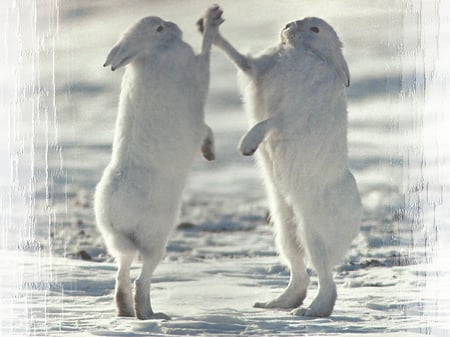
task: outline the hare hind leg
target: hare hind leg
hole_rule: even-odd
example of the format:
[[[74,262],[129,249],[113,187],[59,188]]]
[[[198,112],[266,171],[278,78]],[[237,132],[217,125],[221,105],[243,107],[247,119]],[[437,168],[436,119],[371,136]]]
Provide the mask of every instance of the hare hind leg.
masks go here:
[[[313,301],[308,308],[298,308],[293,310],[291,314],[299,316],[320,317],[326,317],[330,316],[332,312],[337,298],[337,294],[336,285],[333,279],[332,272],[331,268],[327,264],[322,261],[313,265],[318,275],[319,281],[319,290],[317,295]]]
[[[330,239],[323,237],[310,226],[309,224],[304,230],[304,237],[311,263],[318,276],[319,282],[319,287],[318,294],[308,308],[301,308],[295,309],[292,313],[299,316],[326,317],[332,313],[337,296],[336,285],[333,278],[332,271],[333,267],[334,267],[332,254],[333,254],[332,248],[327,244]],[[317,223],[314,223],[314,225],[321,225]]]
[[[136,316],[137,318],[142,320],[153,319],[164,319],[169,321],[170,317],[163,313],[154,313],[152,308],[150,294],[151,279],[154,271],[161,259],[164,251],[163,249],[149,251],[140,251],[140,253],[143,263],[139,277],[135,280],[135,290],[134,305]]]
[[[286,289],[275,299],[267,302],[258,302],[253,305],[259,308],[295,308],[301,305],[306,296],[307,288],[309,284],[309,277],[307,273],[304,257],[305,253],[303,248],[298,238],[298,224],[294,212],[283,196],[275,190],[269,192],[271,201],[272,215],[276,234],[277,246],[282,256],[286,261],[290,270],[290,280]]]
[[[130,267],[134,258],[134,253],[129,255],[122,255],[117,258],[119,265],[116,281],[115,292],[115,299],[117,315],[119,316],[134,317],[135,315],[133,305],[132,290],[132,286],[130,276]]]
[[[329,189],[326,194],[321,195],[318,200],[311,200],[309,207],[304,208],[305,225],[303,229],[305,238],[305,243],[312,265],[317,273],[319,280],[319,291],[309,308],[297,310],[294,314],[306,316],[329,316],[332,312],[337,296],[336,287],[332,273],[333,268],[338,264],[345,254],[359,230],[362,214],[361,202],[355,181],[351,173],[347,172],[343,179]],[[315,205],[327,205],[318,209]]]

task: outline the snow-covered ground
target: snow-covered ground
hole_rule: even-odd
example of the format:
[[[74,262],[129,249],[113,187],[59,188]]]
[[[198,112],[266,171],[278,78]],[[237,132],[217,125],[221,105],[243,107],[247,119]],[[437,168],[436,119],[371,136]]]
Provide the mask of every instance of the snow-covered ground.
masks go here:
[[[450,335],[449,249],[450,235],[450,192],[448,90],[449,65],[444,61],[449,54],[449,5],[438,1],[379,1],[337,2],[305,0],[220,1],[226,19],[221,31],[242,50],[255,52],[277,42],[280,29],[289,21],[311,15],[323,17],[335,27],[345,45],[345,54],[353,77],[349,92],[349,135],[351,167],[357,179],[366,211],[362,228],[347,257],[336,270],[339,297],[332,317],[323,319],[291,317],[288,312],[251,308],[254,301],[269,299],[281,291],[290,276],[277,257],[267,216],[267,203],[260,178],[252,159],[241,157],[235,148],[247,125],[236,84],[235,69],[220,52],[213,52],[211,86],[206,117],[216,135],[217,161],[211,164],[198,157],[186,188],[180,225],[173,233],[165,259],[157,269],[152,288],[153,307],[172,316],[172,321],[144,321],[115,317],[113,302],[115,267],[95,227],[92,205],[93,190],[109,158],[121,75],[101,67],[108,51],[122,31],[144,15],[156,15],[177,22],[184,32],[184,38],[198,50],[201,40],[194,23],[211,2],[198,0],[162,1],[79,0],[75,1],[2,1],[3,46],[9,46],[1,58],[0,68],[5,81],[1,84],[0,181],[1,232],[0,237],[0,336],[173,336],[178,335],[229,336],[244,335],[267,336],[335,335],[376,336]],[[313,273],[307,304],[315,294],[317,281]],[[136,276],[140,267],[137,260],[132,273]]]

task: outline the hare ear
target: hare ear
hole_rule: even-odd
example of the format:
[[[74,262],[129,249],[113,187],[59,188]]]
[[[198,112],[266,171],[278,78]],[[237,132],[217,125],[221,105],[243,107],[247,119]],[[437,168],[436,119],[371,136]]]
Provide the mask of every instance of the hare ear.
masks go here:
[[[111,65],[111,70],[115,70],[128,64],[138,55],[140,51],[139,44],[134,41],[126,36],[124,36],[110,51],[103,66],[105,67]]]
[[[342,81],[345,86],[349,88],[350,82],[350,75],[347,63],[340,49],[337,53],[333,53],[333,55],[331,59],[331,63],[332,63],[339,77]]]

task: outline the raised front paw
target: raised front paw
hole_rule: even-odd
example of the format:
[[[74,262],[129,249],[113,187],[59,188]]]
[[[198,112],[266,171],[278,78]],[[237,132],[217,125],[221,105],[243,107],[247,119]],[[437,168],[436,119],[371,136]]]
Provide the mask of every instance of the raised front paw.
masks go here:
[[[259,144],[253,141],[247,137],[247,138],[242,139],[239,146],[239,150],[241,154],[245,156],[249,156],[253,155],[255,151],[256,151]]]
[[[212,7],[208,8],[204,16],[197,21],[197,25],[199,30],[202,34],[207,30],[214,30],[214,28],[217,32],[219,26],[225,21],[222,17],[223,12],[221,8],[217,5],[213,5]]]
[[[215,154],[214,145],[212,141],[208,139],[203,142],[201,149],[202,154],[206,160],[211,161],[215,160]]]
[[[244,135],[240,142],[239,146],[239,150],[242,155],[246,156],[250,156],[254,154],[262,140],[259,134],[254,132],[248,132],[248,133]]]

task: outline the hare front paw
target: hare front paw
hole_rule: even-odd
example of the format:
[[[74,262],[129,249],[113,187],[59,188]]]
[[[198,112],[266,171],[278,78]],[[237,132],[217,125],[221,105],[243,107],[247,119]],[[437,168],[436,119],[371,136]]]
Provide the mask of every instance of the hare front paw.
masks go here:
[[[246,156],[250,156],[254,154],[262,140],[259,134],[258,134],[254,132],[249,132],[245,135],[244,135],[240,142],[239,146],[239,150],[242,155]]]
[[[206,139],[203,143],[201,149],[201,151],[203,155],[206,160],[211,161],[215,160],[215,155],[214,144],[212,140],[210,139]]]
[[[200,32],[203,33],[207,30],[215,29],[218,30],[218,27],[225,21],[222,17],[223,12],[221,8],[217,5],[214,5],[207,10],[205,15],[197,21],[197,25]]]

